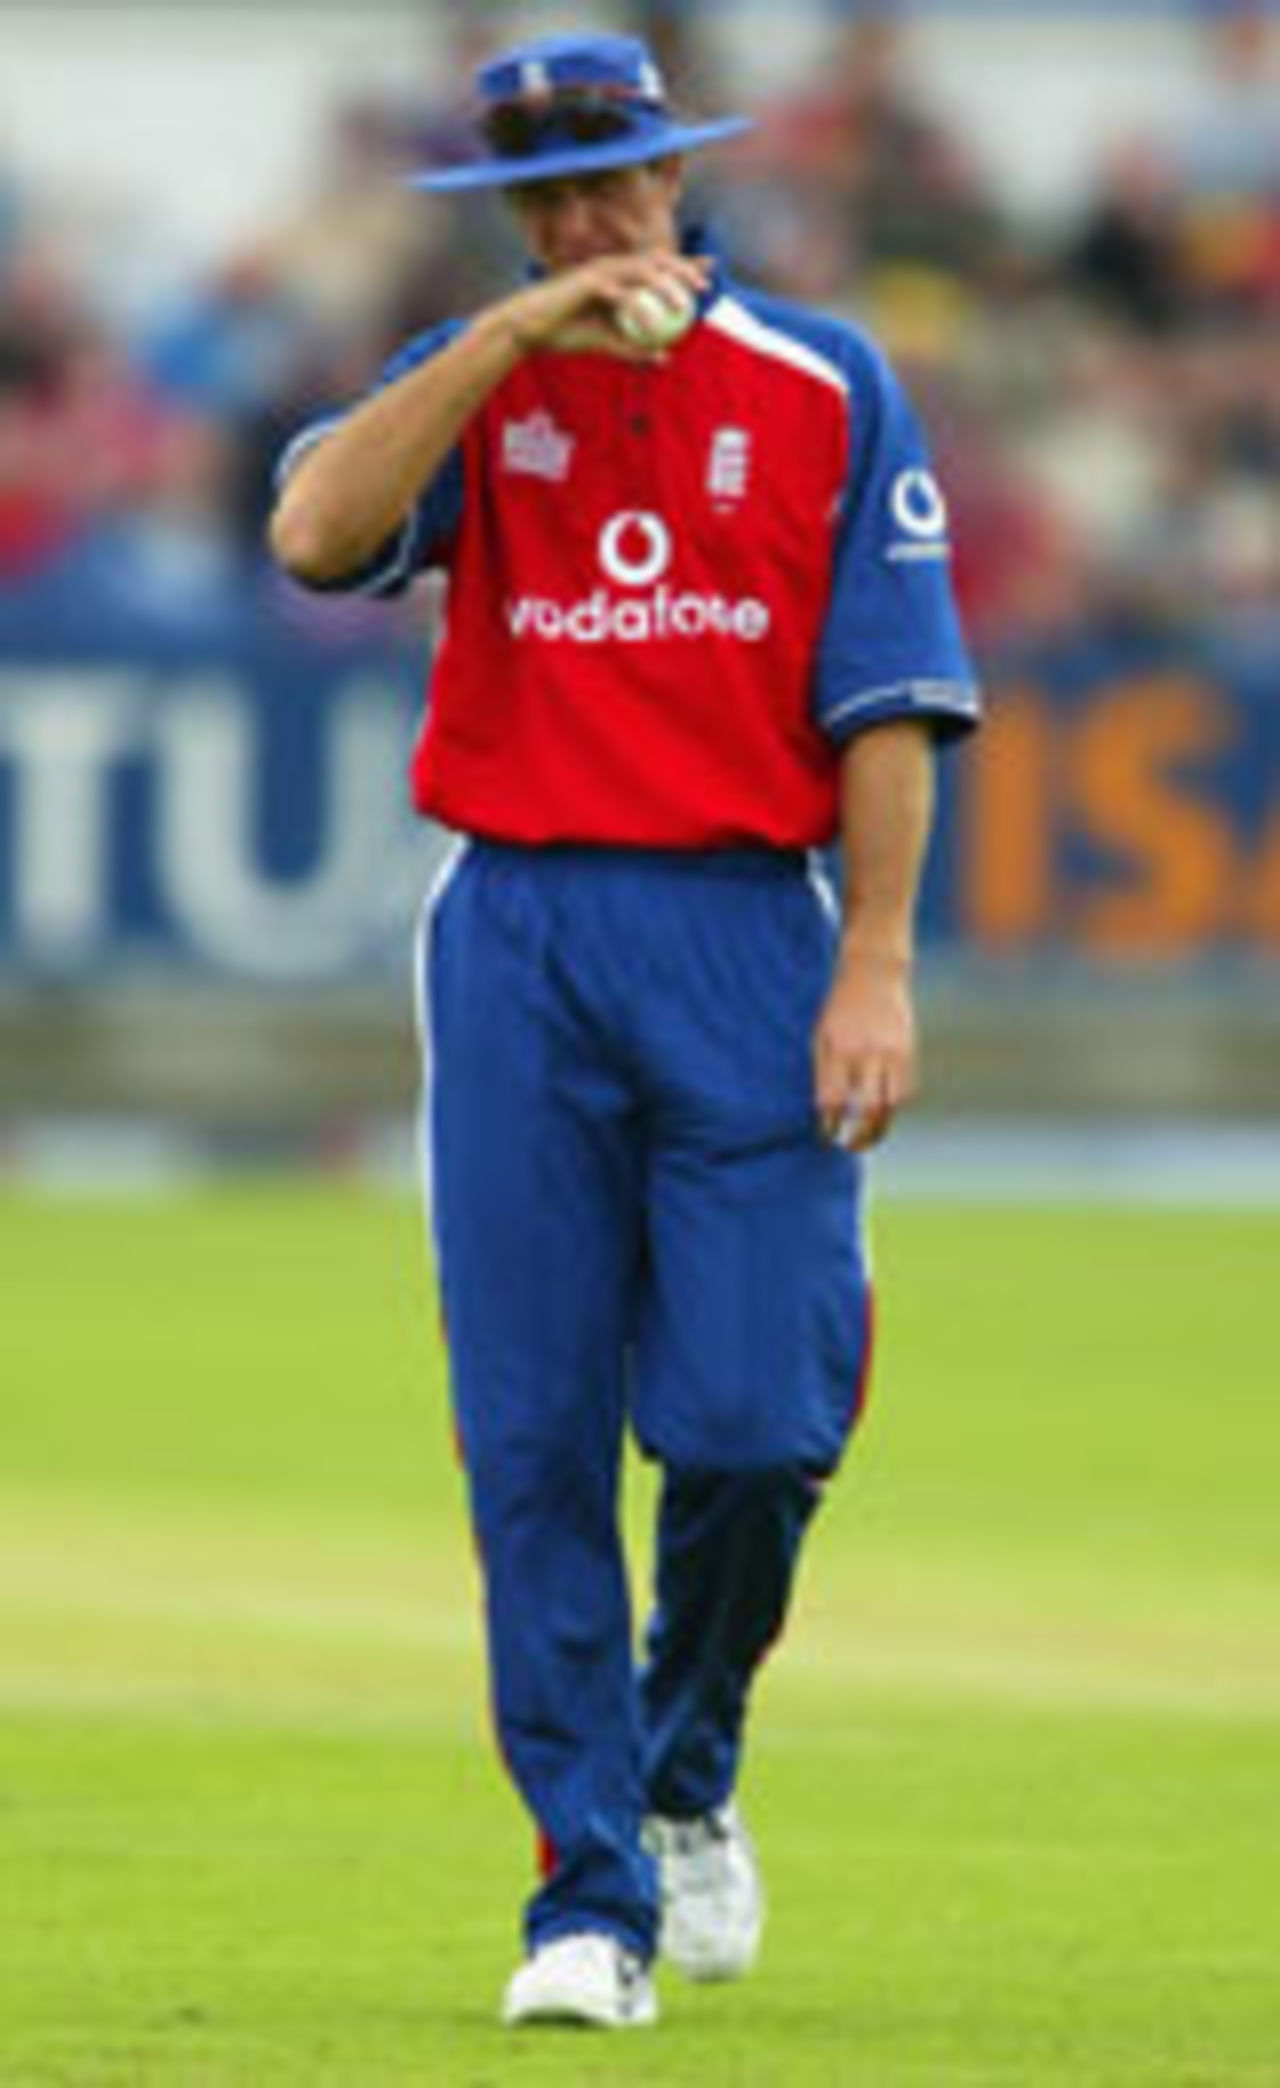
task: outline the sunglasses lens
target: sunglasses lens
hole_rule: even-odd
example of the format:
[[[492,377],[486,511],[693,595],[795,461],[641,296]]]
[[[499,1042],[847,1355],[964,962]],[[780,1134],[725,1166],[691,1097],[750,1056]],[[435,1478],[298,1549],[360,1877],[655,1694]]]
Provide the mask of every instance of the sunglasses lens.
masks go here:
[[[486,142],[502,157],[521,157],[532,151],[537,142],[540,131],[539,121],[527,107],[512,103],[494,107],[486,116],[481,127]]]
[[[587,145],[601,144],[628,135],[634,125],[628,109],[614,100],[567,97],[535,104],[515,101],[495,105],[485,117],[481,130],[487,142],[501,157],[516,158],[530,156],[542,146],[557,142]]]
[[[565,110],[561,128],[573,143],[588,144],[603,143],[627,135],[632,127],[630,116],[616,108],[571,108]]]

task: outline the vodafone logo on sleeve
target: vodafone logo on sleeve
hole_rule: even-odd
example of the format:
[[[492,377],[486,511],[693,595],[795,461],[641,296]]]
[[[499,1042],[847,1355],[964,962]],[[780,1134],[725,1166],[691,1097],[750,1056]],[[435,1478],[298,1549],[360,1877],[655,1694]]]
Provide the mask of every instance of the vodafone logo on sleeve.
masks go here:
[[[767,604],[751,596],[732,599],[720,593],[677,590],[667,580],[675,550],[671,529],[661,516],[644,510],[621,510],[602,527],[597,543],[597,560],[606,582],[572,603],[525,594],[505,603],[505,618],[513,639],[582,645],[687,641],[716,636],[754,645],[769,635],[773,617]]]
[[[885,554],[892,561],[923,561],[948,558],[949,553],[947,508],[940,488],[933,474],[918,467],[900,472],[891,487],[889,505],[897,535]]]

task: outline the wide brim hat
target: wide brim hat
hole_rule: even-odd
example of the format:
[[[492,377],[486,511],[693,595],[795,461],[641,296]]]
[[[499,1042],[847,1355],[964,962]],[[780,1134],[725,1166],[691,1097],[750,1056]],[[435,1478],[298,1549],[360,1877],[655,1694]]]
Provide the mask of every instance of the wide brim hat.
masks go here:
[[[547,37],[517,46],[490,60],[477,74],[479,148],[489,154],[460,164],[422,170],[409,177],[411,186],[442,192],[517,186],[640,164],[727,141],[754,127],[746,116],[697,120],[672,110],[660,72],[646,45],[638,39],[607,34]]]

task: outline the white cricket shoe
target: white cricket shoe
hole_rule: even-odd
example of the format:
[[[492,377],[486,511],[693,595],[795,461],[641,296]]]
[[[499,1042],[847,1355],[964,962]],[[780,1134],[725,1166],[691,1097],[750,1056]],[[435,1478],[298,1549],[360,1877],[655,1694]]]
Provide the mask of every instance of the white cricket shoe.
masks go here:
[[[689,1821],[652,1816],[646,1824],[645,1843],[658,1862],[662,1906],[659,1951],[689,1979],[705,1983],[742,1978],[753,1966],[759,1950],[765,1915],[763,1891],[752,1843],[734,1805],[730,1803]]]
[[[657,2002],[653,1983],[642,1961],[610,1934],[581,1933],[558,1937],[534,1950],[510,1979],[503,2002],[502,2023],[509,2027],[536,2024],[556,2024],[617,2029],[646,2026],[657,2022]]]

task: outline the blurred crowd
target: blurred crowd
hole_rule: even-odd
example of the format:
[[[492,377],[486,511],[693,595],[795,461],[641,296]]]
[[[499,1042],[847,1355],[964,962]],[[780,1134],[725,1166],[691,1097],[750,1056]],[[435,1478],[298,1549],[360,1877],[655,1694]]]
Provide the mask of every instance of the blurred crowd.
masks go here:
[[[813,76],[761,108],[752,139],[698,167],[696,201],[740,274],[867,323],[892,352],[928,419],[956,513],[960,587],[974,639],[988,645],[1102,624],[1175,626],[1190,615],[1280,619],[1280,37],[1268,7],[1222,6],[1201,24],[1200,110],[1174,132],[1133,134],[1098,160],[1087,192],[1058,223],[1029,225],[923,90],[912,62],[910,17],[833,14]],[[206,629],[251,600],[283,601],[262,546],[274,464],[286,434],[315,412],[355,394],[403,336],[482,299],[510,267],[514,252],[500,212],[442,204],[404,187],[407,170],[464,149],[466,96],[456,90],[480,54],[463,14],[450,70],[428,90],[356,97],[328,117],[322,172],[304,206],[204,280],[174,282],[144,298],[107,297],[73,230],[0,159],[0,590],[36,598],[42,589],[178,631]],[[704,17],[671,1],[633,8],[633,21],[658,44],[678,99],[693,108],[737,106],[710,56]]]

